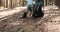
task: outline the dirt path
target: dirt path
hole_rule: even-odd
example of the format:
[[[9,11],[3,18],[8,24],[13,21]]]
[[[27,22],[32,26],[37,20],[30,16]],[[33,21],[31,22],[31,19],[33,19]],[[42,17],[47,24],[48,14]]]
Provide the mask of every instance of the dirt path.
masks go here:
[[[41,18],[37,18],[37,19],[36,18],[28,18],[23,20],[20,19],[20,17],[23,12],[19,12],[12,15],[9,15],[7,19],[0,21],[0,32],[59,32],[60,31],[60,29],[59,30],[60,26],[59,25],[60,25],[60,22],[59,21],[57,22],[57,21],[52,21],[52,20],[55,20],[57,18],[57,19],[60,19],[58,16],[50,16],[49,14],[48,16],[45,16]],[[45,14],[46,15],[46,14]],[[58,18],[57,17],[58,17]]]

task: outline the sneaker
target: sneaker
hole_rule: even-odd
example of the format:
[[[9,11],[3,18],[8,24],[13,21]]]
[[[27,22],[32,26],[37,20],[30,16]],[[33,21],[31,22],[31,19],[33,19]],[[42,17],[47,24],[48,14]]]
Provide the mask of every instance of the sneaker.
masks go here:
[[[22,19],[27,18],[27,13],[25,12],[20,18]]]

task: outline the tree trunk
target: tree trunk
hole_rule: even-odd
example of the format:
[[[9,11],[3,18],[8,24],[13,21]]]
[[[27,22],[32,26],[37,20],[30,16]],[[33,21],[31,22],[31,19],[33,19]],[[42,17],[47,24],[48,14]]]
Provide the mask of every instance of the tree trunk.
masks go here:
[[[0,7],[2,2],[1,0],[0,0]]]

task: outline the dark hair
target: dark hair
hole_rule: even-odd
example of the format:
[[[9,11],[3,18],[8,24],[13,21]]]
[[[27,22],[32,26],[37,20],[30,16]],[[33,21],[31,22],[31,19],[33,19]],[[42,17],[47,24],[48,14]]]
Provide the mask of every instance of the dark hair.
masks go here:
[[[39,2],[41,0],[36,0],[36,2]]]

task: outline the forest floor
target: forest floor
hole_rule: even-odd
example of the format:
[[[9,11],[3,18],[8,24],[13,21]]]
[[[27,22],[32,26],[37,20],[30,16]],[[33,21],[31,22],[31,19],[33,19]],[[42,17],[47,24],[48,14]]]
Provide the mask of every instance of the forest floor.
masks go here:
[[[5,10],[7,11],[3,10],[5,11],[0,11],[0,32],[60,32],[60,10],[58,9],[56,9],[44,10],[44,16],[40,18],[32,18],[32,17],[24,19],[20,19],[21,14],[22,14],[25,9],[25,7],[21,8],[23,7],[16,7],[18,8],[11,9]]]

